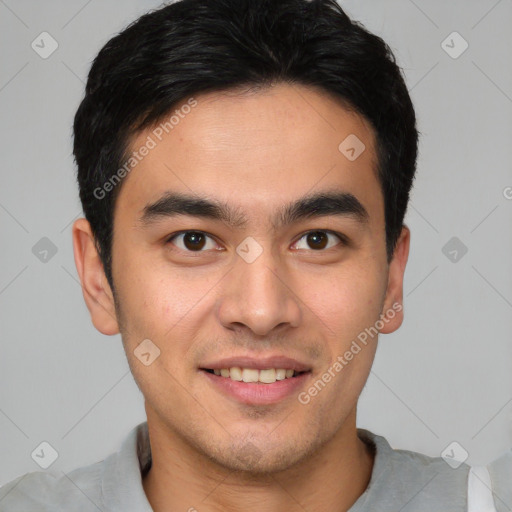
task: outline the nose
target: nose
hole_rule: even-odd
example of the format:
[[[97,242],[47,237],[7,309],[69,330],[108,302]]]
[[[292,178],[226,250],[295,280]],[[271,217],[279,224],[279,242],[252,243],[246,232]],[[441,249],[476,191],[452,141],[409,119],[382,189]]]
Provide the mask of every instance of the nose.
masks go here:
[[[217,312],[219,320],[224,327],[232,330],[244,326],[250,329],[254,334],[262,336],[267,335],[273,330],[299,326],[301,318],[301,302],[298,296],[294,293],[293,286],[289,274],[277,267],[270,250],[263,252],[255,261],[248,263],[242,258],[236,257],[233,270],[227,274],[221,292]]]

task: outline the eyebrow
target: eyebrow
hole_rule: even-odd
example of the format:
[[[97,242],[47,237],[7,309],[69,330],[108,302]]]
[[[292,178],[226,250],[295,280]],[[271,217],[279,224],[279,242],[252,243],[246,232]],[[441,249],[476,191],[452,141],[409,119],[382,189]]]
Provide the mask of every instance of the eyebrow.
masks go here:
[[[163,196],[154,202],[146,205],[139,220],[144,228],[162,219],[181,215],[185,215],[221,221],[230,227],[240,229],[245,227],[248,223],[248,219],[239,208],[234,208],[229,204],[211,198],[175,192],[166,192]],[[306,195],[281,207],[270,222],[274,230],[307,219],[325,216],[348,217],[353,219],[362,225],[368,224],[369,218],[368,212],[362,204],[352,193],[330,190]]]

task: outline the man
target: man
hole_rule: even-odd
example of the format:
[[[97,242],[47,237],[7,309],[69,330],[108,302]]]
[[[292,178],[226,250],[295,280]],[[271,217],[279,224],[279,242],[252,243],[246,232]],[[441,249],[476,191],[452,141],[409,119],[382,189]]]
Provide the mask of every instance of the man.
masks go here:
[[[73,224],[75,260],[93,325],[106,336],[121,333],[130,368],[145,399],[147,421],[135,427],[118,452],[98,463],[60,477],[41,472],[25,475],[1,488],[0,510],[205,511],[430,511],[459,512],[467,509],[468,466],[462,463],[453,469],[441,459],[392,448],[383,437],[356,427],[357,400],[370,373],[379,334],[395,332],[403,321],[403,278],[409,251],[410,231],[403,223],[416,166],[418,136],[414,110],[400,71],[387,44],[348,18],[334,0],[181,0],[142,17],[106,44],[93,63],[74,125],[74,150],[84,217]]]

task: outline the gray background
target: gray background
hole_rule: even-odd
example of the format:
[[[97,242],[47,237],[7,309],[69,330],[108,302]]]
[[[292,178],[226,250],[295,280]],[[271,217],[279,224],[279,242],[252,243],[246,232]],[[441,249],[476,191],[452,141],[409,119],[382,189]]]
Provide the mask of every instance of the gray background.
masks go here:
[[[469,452],[469,464],[485,464],[512,446],[512,199],[512,143],[512,0],[453,1],[399,0],[387,1],[341,1],[349,14],[388,41],[404,70],[417,112],[421,137],[417,179],[406,221],[412,231],[411,253],[405,276],[405,323],[397,333],[381,336],[375,364],[360,401],[358,424],[386,437],[393,446],[438,456],[454,440]],[[160,2],[137,0],[46,1],[0,0],[0,94],[2,155],[0,201],[1,248],[0,283],[1,339],[0,366],[0,485],[28,471],[40,470],[30,455],[43,440],[52,444],[60,456],[47,471],[62,472],[100,460],[116,449],[129,430],[145,419],[142,397],[130,373],[119,335],[107,338],[96,331],[90,321],[76,273],[71,244],[71,222],[81,214],[71,151],[71,121],[81,98],[90,62],[108,39],[143,12],[159,6]],[[42,59],[30,46],[43,30],[49,32],[60,46],[48,59]],[[440,44],[455,30],[470,44],[459,58],[450,57]],[[42,237],[48,237],[56,247],[57,253],[43,262],[31,250]],[[458,251],[455,263],[442,252],[450,238],[458,237]],[[447,39],[452,52],[461,49],[460,41]],[[469,249],[462,258],[460,242]]]

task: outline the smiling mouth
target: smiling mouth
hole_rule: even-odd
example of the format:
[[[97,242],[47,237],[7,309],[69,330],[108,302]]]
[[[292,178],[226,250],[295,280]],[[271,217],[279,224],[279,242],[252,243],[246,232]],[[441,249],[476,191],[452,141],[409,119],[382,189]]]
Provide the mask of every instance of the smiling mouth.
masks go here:
[[[232,367],[233,368],[215,369],[200,368],[202,370],[215,375],[221,378],[226,378],[238,382],[262,384],[272,384],[276,382],[294,378],[309,372],[310,371],[297,371],[292,369],[272,368],[260,370],[252,368],[248,368]]]

